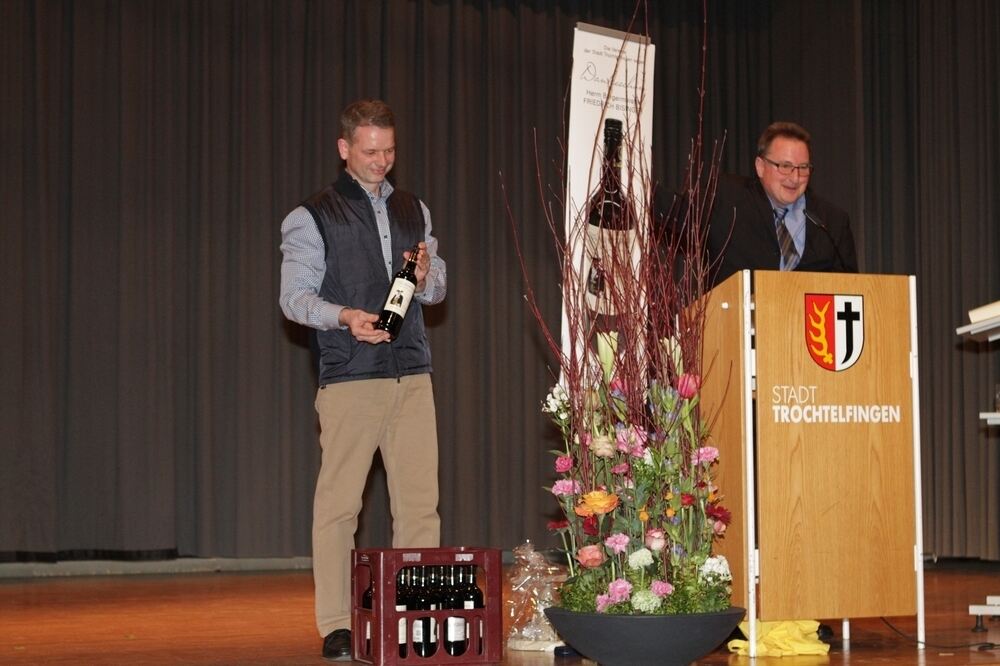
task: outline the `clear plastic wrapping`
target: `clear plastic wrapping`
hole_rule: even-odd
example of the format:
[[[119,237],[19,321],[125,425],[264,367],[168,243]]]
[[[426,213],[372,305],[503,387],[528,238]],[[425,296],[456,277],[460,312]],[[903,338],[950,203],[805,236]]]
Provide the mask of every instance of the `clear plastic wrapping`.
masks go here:
[[[543,554],[535,550],[534,545],[528,541],[513,549],[514,562],[505,579],[503,590],[504,604],[503,627],[508,649],[532,651],[550,651],[562,643],[544,615],[544,609],[558,602],[558,587],[567,577],[566,567],[549,563]]]

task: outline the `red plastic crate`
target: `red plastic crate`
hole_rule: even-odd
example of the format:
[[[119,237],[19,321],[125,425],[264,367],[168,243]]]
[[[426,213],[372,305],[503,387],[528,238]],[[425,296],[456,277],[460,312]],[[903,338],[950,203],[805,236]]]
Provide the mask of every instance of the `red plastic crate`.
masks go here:
[[[500,663],[502,659],[502,629],[501,554],[499,549],[456,547],[428,549],[364,549],[352,551],[352,648],[353,660],[383,666],[419,664],[477,664]],[[484,607],[475,609],[457,609],[397,611],[395,607],[397,573],[403,568],[422,565],[473,565],[477,567],[477,583],[483,591]],[[439,637],[434,655],[421,656],[414,650],[410,639],[414,620],[432,617],[440,632],[449,618],[462,618],[468,623],[469,645],[462,655],[451,655]],[[407,648],[405,657],[399,655],[400,620],[405,620]],[[372,609],[361,607],[361,598],[369,583],[373,583]]]

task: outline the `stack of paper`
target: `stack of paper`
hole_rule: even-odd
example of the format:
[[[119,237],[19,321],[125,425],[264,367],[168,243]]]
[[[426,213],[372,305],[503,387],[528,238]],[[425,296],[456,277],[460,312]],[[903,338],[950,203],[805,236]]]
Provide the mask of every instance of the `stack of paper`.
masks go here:
[[[970,310],[968,314],[970,323],[975,323],[1000,316],[1000,301],[995,301],[995,302],[980,306]]]

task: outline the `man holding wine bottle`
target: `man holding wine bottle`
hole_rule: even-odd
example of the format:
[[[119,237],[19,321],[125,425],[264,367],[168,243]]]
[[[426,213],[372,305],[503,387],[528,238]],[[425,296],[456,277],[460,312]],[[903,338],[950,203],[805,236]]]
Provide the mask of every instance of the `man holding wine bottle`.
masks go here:
[[[321,429],[322,461],[315,492],[313,524],[313,561],[317,623],[326,659],[349,660],[351,656],[350,559],[366,481],[376,449],[380,449],[387,477],[393,520],[393,547],[437,547],[439,543],[436,418],[430,375],[432,367],[421,307],[442,302],[446,292],[446,263],[439,257],[427,207],[414,195],[394,188],[385,178],[395,162],[394,117],[389,107],[380,100],[363,100],[350,104],[341,115],[342,134],[337,146],[346,168],[337,181],[309,197],[283,220],[280,304],[286,318],[314,329],[318,358],[319,388],[315,403]]]

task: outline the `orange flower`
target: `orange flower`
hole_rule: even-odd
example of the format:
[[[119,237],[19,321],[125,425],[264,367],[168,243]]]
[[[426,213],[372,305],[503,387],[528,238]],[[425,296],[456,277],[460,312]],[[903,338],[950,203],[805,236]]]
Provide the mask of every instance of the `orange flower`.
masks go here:
[[[673,518],[676,513],[674,509],[668,507],[666,510],[666,514],[667,518]]]
[[[645,523],[649,521],[649,514],[646,508],[644,507],[639,510],[639,518],[641,522]]]
[[[609,493],[603,490],[596,490],[582,495],[580,502],[575,508],[576,514],[582,516],[601,515],[609,513],[618,506],[618,499],[617,495]]]

